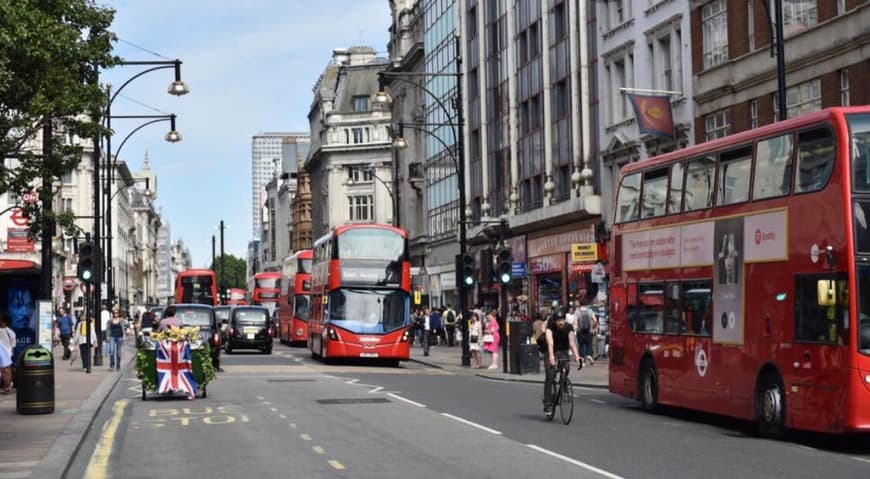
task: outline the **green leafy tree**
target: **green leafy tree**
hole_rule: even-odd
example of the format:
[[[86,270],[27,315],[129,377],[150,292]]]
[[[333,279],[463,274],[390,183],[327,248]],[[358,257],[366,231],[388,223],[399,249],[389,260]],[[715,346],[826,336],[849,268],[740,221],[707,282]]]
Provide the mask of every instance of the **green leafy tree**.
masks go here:
[[[247,265],[245,260],[231,255],[224,255],[224,264],[227,274],[224,278],[224,288],[241,288],[247,290]],[[219,255],[210,268],[217,274],[219,282],[221,277],[221,263]]]
[[[107,99],[98,82],[98,71],[115,65],[120,60],[111,54],[116,37],[109,29],[114,18],[114,10],[98,6],[91,0],[2,0],[0,4],[0,156],[5,164],[0,170],[0,193],[20,194],[35,190],[43,204],[50,202],[53,192],[40,186],[43,177],[56,179],[76,167],[82,158],[83,148],[62,139],[71,138],[92,139],[105,132],[100,123]],[[44,211],[39,203],[22,205],[31,218],[31,236],[38,236],[44,219],[56,222],[67,230],[75,231],[72,213],[56,214]],[[45,158],[41,146],[41,131],[50,121],[53,126],[52,152]]]

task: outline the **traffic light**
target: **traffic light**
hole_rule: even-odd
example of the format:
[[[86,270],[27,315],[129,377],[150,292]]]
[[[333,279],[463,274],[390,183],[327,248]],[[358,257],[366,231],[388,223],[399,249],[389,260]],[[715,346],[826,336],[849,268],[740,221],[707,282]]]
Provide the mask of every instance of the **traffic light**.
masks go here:
[[[493,253],[491,248],[485,248],[480,251],[480,284],[486,286],[491,286],[493,282]]]
[[[78,245],[77,277],[82,281],[91,285],[95,280],[96,274],[99,263],[99,252],[96,243],[91,241],[87,241]]]
[[[511,248],[503,246],[496,249],[496,272],[498,280],[501,284],[510,284],[512,280],[513,261]]]
[[[474,255],[470,253],[466,253],[462,255],[462,279],[463,283],[467,286],[473,286],[475,281],[476,274],[476,270],[475,259]]]

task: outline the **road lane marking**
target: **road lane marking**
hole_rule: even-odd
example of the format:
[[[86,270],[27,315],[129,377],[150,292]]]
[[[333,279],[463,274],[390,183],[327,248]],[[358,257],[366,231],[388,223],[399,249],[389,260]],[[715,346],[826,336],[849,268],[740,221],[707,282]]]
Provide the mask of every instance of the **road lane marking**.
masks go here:
[[[268,406],[272,404],[271,402],[267,401],[263,401],[263,404]]]
[[[423,408],[427,407],[426,405],[419,403],[392,393],[387,393],[386,395],[392,398],[408,403],[417,407]]]
[[[273,412],[277,412],[278,410],[278,409],[274,407],[270,407],[270,410]]]
[[[297,427],[298,426],[294,423],[290,423],[289,425],[291,429],[296,429]]]
[[[105,424],[97,445],[85,471],[84,477],[96,479],[99,479],[108,477],[108,466],[114,442],[114,438],[128,402],[128,399],[119,399],[113,407],[113,414],[109,421]]]
[[[870,459],[854,456],[852,456],[852,459],[863,462],[868,463],[870,463]]]
[[[334,469],[339,470],[345,470],[345,466],[342,465],[339,461],[335,460],[330,460],[329,463]]]
[[[448,413],[442,413],[443,416],[450,418],[463,423],[477,428],[496,435],[502,435],[501,432],[465,419],[452,415]]]
[[[279,416],[281,419],[285,419],[288,417],[284,414],[279,414]]]
[[[264,399],[264,397],[260,396],[255,397],[257,398],[257,400],[263,401]]]
[[[300,436],[303,440],[308,441],[312,441],[312,439],[310,435],[306,434],[301,434]]]
[[[590,399],[591,402],[599,404],[606,404],[606,401],[601,400],[597,399]]]
[[[313,446],[312,449],[318,454],[325,454],[325,450],[323,447],[319,446]]]
[[[533,444],[527,444],[527,447],[547,455],[554,457],[596,473],[605,477],[612,479],[623,479],[622,477],[591,465],[571,458],[563,455],[540,447]]]

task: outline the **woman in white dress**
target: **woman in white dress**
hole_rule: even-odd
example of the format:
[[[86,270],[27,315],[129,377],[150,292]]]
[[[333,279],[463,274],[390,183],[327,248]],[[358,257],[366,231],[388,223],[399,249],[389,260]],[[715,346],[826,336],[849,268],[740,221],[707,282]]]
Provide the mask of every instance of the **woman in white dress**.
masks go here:
[[[479,317],[476,313],[472,313],[471,318],[471,322],[469,328],[469,347],[472,357],[472,362],[471,366],[474,368],[482,368],[481,359],[481,343],[482,339],[481,334],[481,325]]]

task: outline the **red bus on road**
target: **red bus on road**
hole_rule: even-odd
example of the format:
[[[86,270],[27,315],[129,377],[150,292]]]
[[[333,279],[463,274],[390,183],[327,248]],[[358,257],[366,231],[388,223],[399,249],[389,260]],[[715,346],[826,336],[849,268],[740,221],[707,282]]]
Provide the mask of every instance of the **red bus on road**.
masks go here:
[[[247,305],[247,290],[240,288],[229,288],[229,296],[227,301],[227,305],[233,306],[234,305]]]
[[[189,269],[178,273],[176,280],[175,303],[200,304],[206,304],[212,306],[216,306],[218,302],[216,279],[214,271],[207,269]]]
[[[308,334],[308,325],[310,304],[311,278],[313,250],[309,249],[299,251],[284,260],[282,268],[282,289],[281,300],[279,304],[279,337],[281,342],[285,344],[293,344],[306,343]]]
[[[252,294],[252,304],[265,306],[269,311],[271,316],[277,307],[280,298],[281,288],[281,272],[261,272],[254,275],[254,288]]]
[[[786,428],[829,432],[870,431],[870,166],[870,106],[828,109],[726,137],[622,168],[612,230],[610,391],[638,399],[646,410],[665,404],[758,421],[761,434],[777,437]]]
[[[395,365],[409,358],[410,348],[409,338],[410,294],[411,279],[407,233],[403,230],[382,224],[353,224],[339,227],[316,241],[314,251],[308,344],[313,356],[322,358],[326,361],[333,358],[376,358],[386,360]]]

